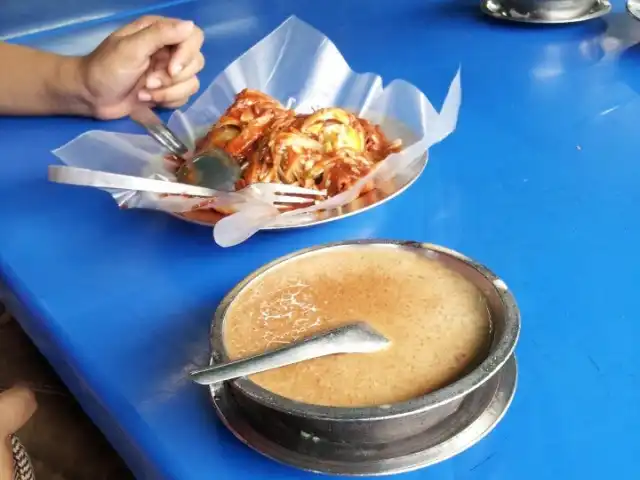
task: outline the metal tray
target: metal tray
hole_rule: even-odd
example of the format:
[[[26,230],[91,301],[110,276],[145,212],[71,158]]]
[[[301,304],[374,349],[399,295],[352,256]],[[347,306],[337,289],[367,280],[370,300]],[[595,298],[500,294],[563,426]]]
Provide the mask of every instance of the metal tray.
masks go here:
[[[263,417],[264,422],[258,422],[243,410],[228,384],[211,388],[214,404],[220,419],[238,439],[259,453],[278,462],[316,473],[352,476],[379,476],[411,471],[441,462],[464,451],[478,442],[493,430],[506,413],[514,396],[517,384],[517,365],[515,356],[511,356],[497,375],[489,382],[465,398],[456,411],[438,423],[413,436],[387,443],[376,445],[327,441],[277,423],[270,422],[270,417]]]
[[[501,380],[505,366],[512,359],[520,328],[520,316],[515,300],[505,283],[482,265],[454,251],[434,245],[415,242],[380,240],[358,240],[312,247],[278,259],[257,270],[236,286],[223,300],[216,311],[211,331],[212,365],[228,360],[223,339],[223,332],[226,313],[240,293],[275,267],[308,255],[321,255],[323,251],[366,247],[404,249],[440,262],[472,282],[483,294],[491,314],[492,338],[486,354],[460,378],[438,390],[410,400],[390,405],[348,408],[311,405],[290,400],[264,389],[247,378],[241,378],[227,383],[223,389],[211,391],[220,414],[227,425],[244,441],[268,456],[304,469],[349,475],[366,475],[392,473],[418,468],[451,456],[480,438],[484,433],[462,436],[455,449],[441,446],[468,428],[493,400],[499,386],[504,382],[510,398],[516,374],[505,374],[508,380]],[[505,411],[509,401],[496,400],[495,412]],[[482,425],[499,421],[500,412],[495,419],[483,416]]]

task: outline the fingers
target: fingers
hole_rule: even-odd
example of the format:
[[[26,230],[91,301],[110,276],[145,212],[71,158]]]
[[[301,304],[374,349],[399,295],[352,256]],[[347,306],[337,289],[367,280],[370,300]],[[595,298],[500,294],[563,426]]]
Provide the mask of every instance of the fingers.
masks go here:
[[[147,76],[144,90],[139,93],[139,100],[147,102],[154,102],[168,108],[176,108],[185,104],[191,95],[197,92],[199,88],[199,82],[196,76],[202,69],[205,63],[204,56],[198,51],[189,64],[175,77],[170,77],[167,71],[167,55],[163,54],[154,59],[154,62],[150,72]]]
[[[160,106],[167,109],[177,109],[183,106],[187,103],[188,99],[183,99],[173,102],[165,103],[161,105]]]
[[[155,90],[167,87],[173,84],[173,80],[166,71],[165,69],[161,69],[157,70],[154,69],[147,77],[146,81],[144,86],[146,91]]]
[[[172,49],[168,47],[165,47],[152,56],[152,60],[150,68],[143,86],[146,89],[151,90],[169,86],[174,83],[168,73],[168,65],[172,53]]]
[[[198,74],[203,68],[205,64],[205,60],[202,53],[198,52],[191,62],[177,75],[173,77],[169,76],[165,62],[156,62],[151,68],[151,72],[148,74],[145,86],[146,90],[151,90],[169,86],[173,84],[181,83]]]
[[[194,30],[195,26],[192,21],[185,21],[173,19],[161,19],[129,35],[119,38],[119,48],[124,56],[135,56],[141,63],[147,61],[154,54],[166,46],[178,45],[189,40]]]
[[[34,394],[29,389],[22,387],[15,387],[0,394],[0,438],[4,438],[7,436],[16,432],[26,423],[36,410],[37,406]]]
[[[195,25],[190,36],[176,47],[169,64],[169,73],[174,79],[180,75],[186,67],[196,61],[197,61],[197,57],[201,55],[200,51],[204,41],[204,32]],[[182,78],[187,78],[184,74]]]
[[[168,65],[172,55],[175,47],[164,47],[151,56],[151,62],[155,69],[163,69],[168,70]]]
[[[203,54],[198,50],[195,55],[190,59],[192,60],[183,67],[178,73],[172,75],[173,82],[177,83],[182,82],[186,80],[191,77],[195,76],[204,68],[205,64],[205,59]],[[175,57],[172,57],[171,62],[173,62]]]
[[[115,46],[119,65],[124,65],[128,71],[134,71],[139,77],[134,87],[127,90],[141,102],[172,108],[183,105],[199,88],[199,82],[196,76],[202,69],[205,63],[204,57],[200,51],[204,41],[204,34],[193,22],[156,16],[145,16],[119,29],[110,36],[111,44]]]
[[[151,101],[156,104],[175,109],[174,105],[181,106],[193,95],[198,91],[200,85],[197,77],[193,76],[183,82],[175,84],[168,87],[155,90],[143,90],[139,92],[138,100],[145,102]]]

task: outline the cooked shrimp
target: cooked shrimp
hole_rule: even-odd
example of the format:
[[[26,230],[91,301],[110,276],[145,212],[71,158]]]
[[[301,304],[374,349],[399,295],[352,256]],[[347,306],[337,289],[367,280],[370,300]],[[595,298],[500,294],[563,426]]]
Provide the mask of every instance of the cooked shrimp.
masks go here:
[[[324,108],[309,114],[297,114],[292,110],[284,108],[278,101],[263,93],[255,90],[245,89],[237,95],[235,100],[209,132],[197,145],[198,152],[212,146],[223,148],[238,161],[243,171],[242,177],[235,188],[242,188],[253,183],[264,182],[293,184],[309,188],[327,191],[330,196],[343,192],[352,186],[389,155],[402,149],[400,140],[389,142],[379,126],[339,108]],[[369,191],[374,185],[366,185],[363,191]]]

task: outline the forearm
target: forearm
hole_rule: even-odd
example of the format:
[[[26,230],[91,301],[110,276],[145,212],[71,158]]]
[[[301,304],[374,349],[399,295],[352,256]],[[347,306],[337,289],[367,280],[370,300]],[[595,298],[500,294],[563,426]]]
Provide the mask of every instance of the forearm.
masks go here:
[[[0,62],[2,69],[0,76],[0,115],[90,115],[91,109],[84,93],[81,75],[81,60],[77,57],[66,57],[25,47],[0,42]]]

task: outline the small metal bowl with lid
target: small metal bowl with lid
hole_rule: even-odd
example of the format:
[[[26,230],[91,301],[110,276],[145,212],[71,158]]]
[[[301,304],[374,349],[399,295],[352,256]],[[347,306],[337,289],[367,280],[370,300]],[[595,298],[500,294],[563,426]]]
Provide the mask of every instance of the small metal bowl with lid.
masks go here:
[[[579,18],[591,10],[596,0],[509,0],[504,3],[520,12],[529,12],[533,13],[539,18],[551,21],[566,21]]]
[[[588,21],[604,16],[611,11],[612,6],[609,0],[482,0],[481,9],[484,13],[496,19],[537,24],[564,24]]]
[[[229,361],[223,338],[224,326],[228,311],[239,294],[274,268],[302,257],[336,249],[356,249],[362,246],[407,249],[440,263],[461,275],[475,286],[484,297],[491,319],[491,338],[486,353],[459,378],[442,388],[405,402],[371,407],[330,407],[306,404],[283,397],[267,390],[247,378],[243,378],[210,387],[215,406],[222,421],[242,441],[257,451],[277,461],[310,471],[351,476],[392,474],[412,470],[441,461],[465,450],[485,436],[498,422],[509,407],[517,382],[517,373],[514,352],[520,329],[520,316],[515,300],[504,282],[485,267],[454,251],[438,246],[423,243],[379,240],[364,240],[338,243],[309,248],[278,259],[264,266],[242,281],[225,297],[216,311],[211,332],[212,355],[210,365]]]

